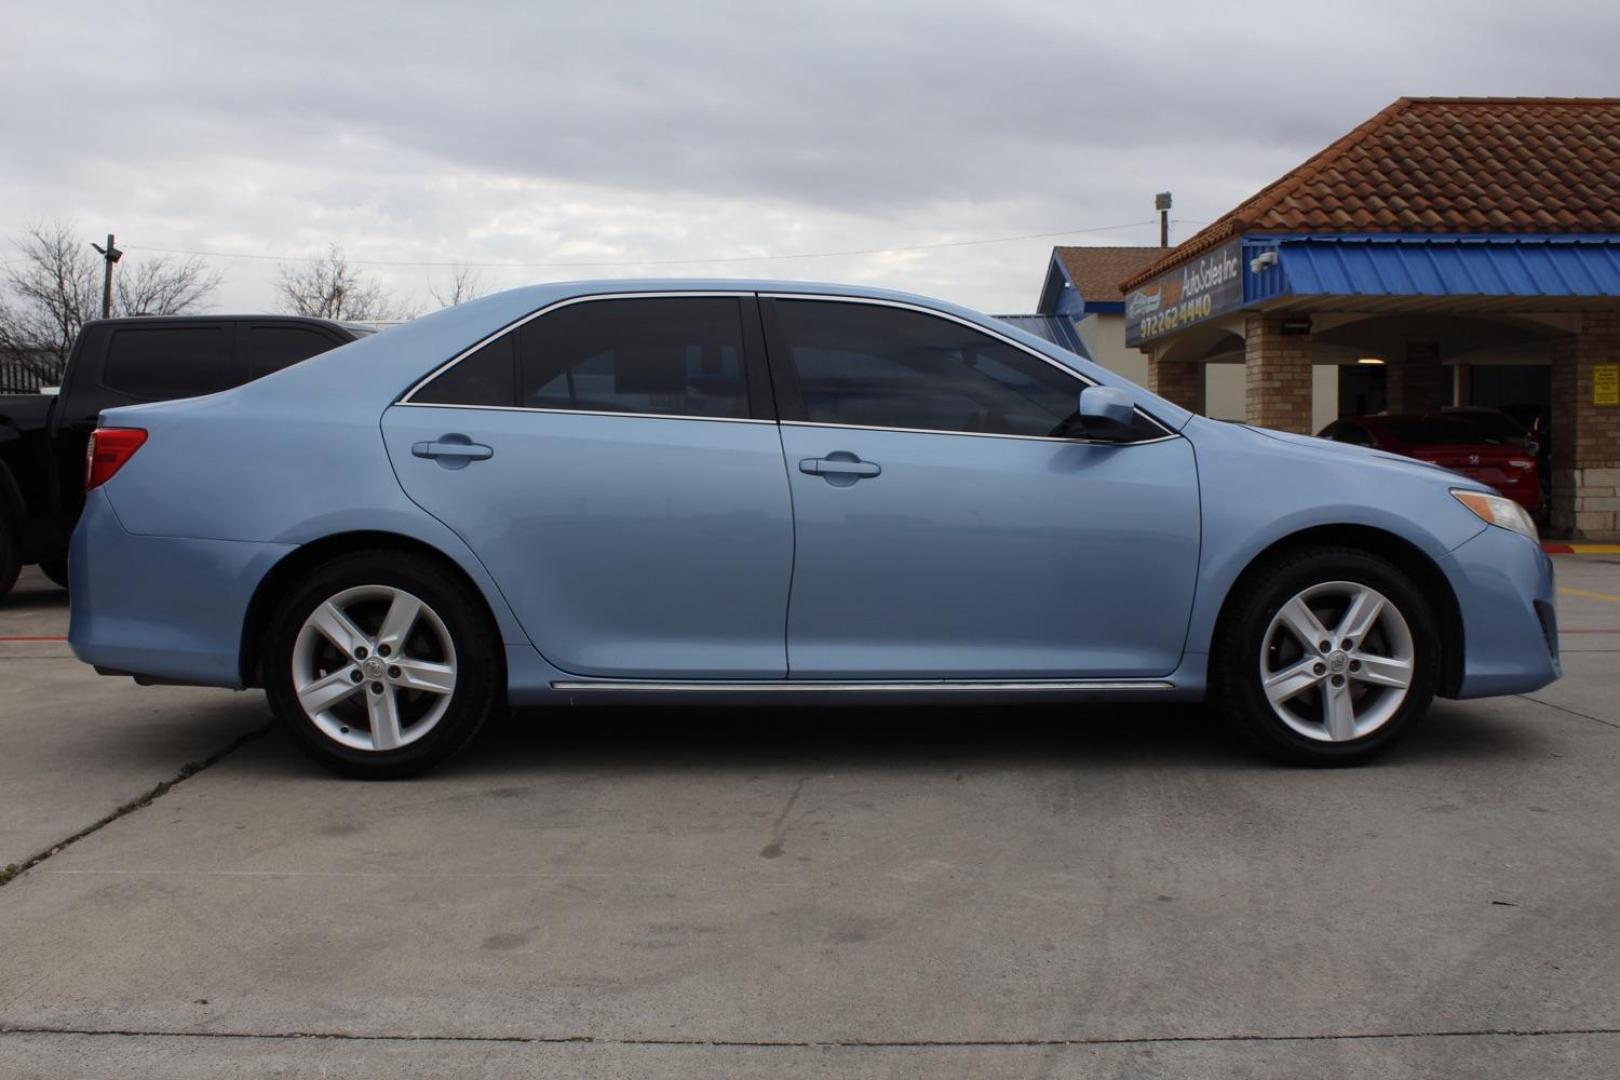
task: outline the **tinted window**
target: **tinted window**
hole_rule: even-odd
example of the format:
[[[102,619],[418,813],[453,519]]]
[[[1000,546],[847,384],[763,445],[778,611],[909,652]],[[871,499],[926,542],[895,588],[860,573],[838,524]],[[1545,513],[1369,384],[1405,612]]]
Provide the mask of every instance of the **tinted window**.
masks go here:
[[[905,310],[840,302],[781,300],[776,302],[779,323],[803,392],[805,419],[813,422],[960,432],[1045,436],[1061,432],[1074,412],[1083,381],[1021,350],[950,320]]]
[[[736,298],[651,298],[586,302],[570,305],[526,324],[518,334],[518,402],[523,407],[732,418],[748,417],[740,304]]]
[[[118,328],[111,336],[101,378],[104,387],[117,393],[145,400],[162,400],[214,392],[233,383],[228,329],[218,325],[174,327],[140,327]]]
[[[425,403],[511,407],[516,403],[514,362],[516,334],[505,334],[482,347],[440,375],[416,394],[412,400]]]
[[[255,379],[336,347],[341,344],[329,336],[312,328],[293,325],[252,325],[238,331],[246,336],[245,348],[248,361],[248,378]]]

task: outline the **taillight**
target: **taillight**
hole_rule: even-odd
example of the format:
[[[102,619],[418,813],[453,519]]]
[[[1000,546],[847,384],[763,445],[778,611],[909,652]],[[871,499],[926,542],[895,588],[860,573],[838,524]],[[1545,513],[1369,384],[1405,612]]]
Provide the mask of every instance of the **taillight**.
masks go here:
[[[92,433],[87,450],[86,459],[85,490],[89,491],[106,482],[128,461],[147,439],[147,432],[142,429],[120,428],[98,428]]]

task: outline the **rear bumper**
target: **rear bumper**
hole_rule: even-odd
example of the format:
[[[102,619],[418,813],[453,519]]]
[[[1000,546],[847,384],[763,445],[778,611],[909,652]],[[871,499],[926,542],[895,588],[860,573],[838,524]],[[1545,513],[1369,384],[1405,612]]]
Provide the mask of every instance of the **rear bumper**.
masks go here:
[[[241,688],[240,643],[248,604],[263,575],[291,549],[291,545],[141,536],[125,531],[104,491],[91,491],[70,545],[69,568],[71,591],[69,644],[78,659],[102,669],[169,682]]]
[[[1558,652],[1553,565],[1538,543],[1501,528],[1488,527],[1440,561],[1457,595],[1462,621],[1464,645],[1463,669],[1458,698],[1469,698],[1528,692],[1545,686],[1562,676]]]

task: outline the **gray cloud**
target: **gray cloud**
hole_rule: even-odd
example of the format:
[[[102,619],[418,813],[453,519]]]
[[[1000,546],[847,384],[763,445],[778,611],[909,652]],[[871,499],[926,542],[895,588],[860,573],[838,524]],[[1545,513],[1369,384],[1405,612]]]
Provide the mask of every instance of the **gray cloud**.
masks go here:
[[[1599,94],[1614,92],[1611,46],[1620,36],[1620,8],[1600,3],[1200,3],[1168,0],[1152,5],[881,3],[337,4],[125,3],[13,7],[0,48],[0,92],[11,105],[0,125],[0,204],[17,217],[68,216],[137,244],[234,251],[315,252],[335,238],[359,258],[494,261],[645,260],[877,247],[1145,220],[1152,191],[1174,189],[1179,217],[1208,220],[1402,93]],[[693,272],[858,278],[1002,308],[1032,304],[1049,241],[890,256],[691,268]],[[232,306],[263,305],[272,266],[226,262]],[[379,269],[400,289],[420,293],[430,270]],[[1091,237],[1099,242],[1151,243],[1152,228]],[[561,273],[500,271],[501,284]]]

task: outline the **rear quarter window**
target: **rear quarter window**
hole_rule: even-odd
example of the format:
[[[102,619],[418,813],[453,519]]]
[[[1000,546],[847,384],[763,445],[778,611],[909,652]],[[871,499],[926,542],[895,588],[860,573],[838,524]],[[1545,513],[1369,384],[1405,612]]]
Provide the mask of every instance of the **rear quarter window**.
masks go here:
[[[106,390],[137,400],[156,401],[206,394],[226,388],[234,382],[229,328],[223,324],[177,327],[120,327],[112,332],[99,381]]]
[[[238,347],[245,350],[247,361],[247,379],[256,379],[343,344],[332,336],[308,326],[277,324],[249,324],[238,331],[243,340],[239,340]]]

